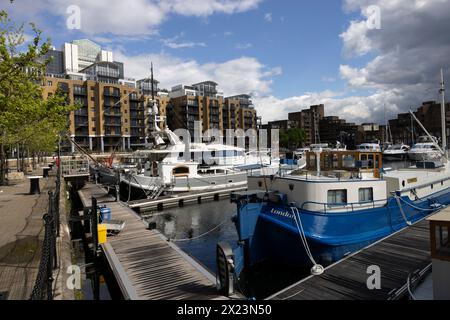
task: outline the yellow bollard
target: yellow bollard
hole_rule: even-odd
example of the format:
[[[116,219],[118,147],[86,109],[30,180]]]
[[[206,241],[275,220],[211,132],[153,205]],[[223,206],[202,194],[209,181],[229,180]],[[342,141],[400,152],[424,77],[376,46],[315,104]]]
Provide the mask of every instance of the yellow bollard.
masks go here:
[[[105,224],[99,224],[98,227],[98,244],[101,244],[106,243],[107,239],[107,228]]]

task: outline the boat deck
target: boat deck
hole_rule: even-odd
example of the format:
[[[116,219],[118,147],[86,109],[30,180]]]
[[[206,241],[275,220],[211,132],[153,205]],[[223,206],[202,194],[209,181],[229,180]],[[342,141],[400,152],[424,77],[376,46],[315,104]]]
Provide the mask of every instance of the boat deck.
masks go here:
[[[149,230],[140,217],[129,208],[119,202],[115,202],[113,197],[109,196],[106,191],[97,185],[89,184],[78,192],[84,207],[91,207],[91,197],[95,197],[99,205],[105,205],[112,210],[112,219],[125,221],[125,227],[117,236],[109,237],[106,243],[101,245],[102,250],[111,269],[117,281],[125,299],[134,300],[206,300],[227,299],[217,294],[214,276],[193,259],[179,249],[175,244],[168,242],[164,236],[156,230]]]

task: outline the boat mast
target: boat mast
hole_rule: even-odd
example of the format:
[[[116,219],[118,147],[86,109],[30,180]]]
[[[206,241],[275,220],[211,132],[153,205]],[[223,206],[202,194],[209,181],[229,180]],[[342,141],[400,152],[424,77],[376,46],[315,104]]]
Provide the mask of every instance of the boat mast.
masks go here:
[[[151,61],[151,79],[150,77],[151,85],[151,114],[153,117],[153,130],[156,132],[160,132],[161,128],[159,127],[158,123],[162,121],[160,117],[158,116],[159,114],[159,109],[156,101],[155,100],[154,80],[153,73],[153,64]]]
[[[445,157],[447,158],[448,153],[447,152],[447,143],[446,124],[446,120],[445,99],[445,86],[443,73],[443,69],[441,69],[441,87],[440,92],[442,100],[441,105],[441,111],[442,131],[442,148],[444,152]]]

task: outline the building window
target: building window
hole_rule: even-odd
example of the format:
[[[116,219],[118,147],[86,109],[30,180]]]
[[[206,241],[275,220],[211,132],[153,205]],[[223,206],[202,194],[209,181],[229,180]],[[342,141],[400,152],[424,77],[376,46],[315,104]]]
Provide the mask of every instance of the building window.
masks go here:
[[[372,202],[373,200],[373,188],[360,188],[359,191],[359,202]]]
[[[327,201],[328,199],[328,204],[346,204],[347,202],[347,190],[345,189],[341,189],[343,190],[329,190],[328,192],[328,196]]]
[[[48,81],[47,84],[48,86],[52,86],[52,81]]]

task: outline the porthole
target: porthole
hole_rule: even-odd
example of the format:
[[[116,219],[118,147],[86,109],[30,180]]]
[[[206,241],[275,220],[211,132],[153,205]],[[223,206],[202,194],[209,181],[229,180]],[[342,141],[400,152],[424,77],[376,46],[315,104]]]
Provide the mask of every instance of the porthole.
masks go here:
[[[291,192],[292,191],[294,190],[294,184],[289,184],[289,188]]]
[[[435,185],[431,184],[431,190],[435,189],[434,188],[434,186]]]
[[[259,181],[258,183],[258,187],[260,187],[261,188],[263,184],[262,181]]]
[[[402,185],[404,188],[406,184],[405,181],[402,181]]]

